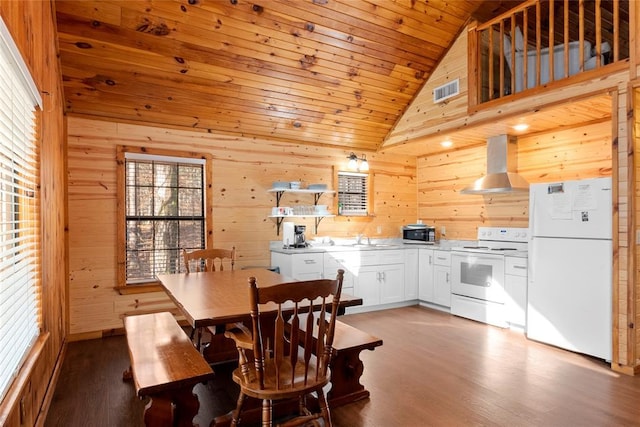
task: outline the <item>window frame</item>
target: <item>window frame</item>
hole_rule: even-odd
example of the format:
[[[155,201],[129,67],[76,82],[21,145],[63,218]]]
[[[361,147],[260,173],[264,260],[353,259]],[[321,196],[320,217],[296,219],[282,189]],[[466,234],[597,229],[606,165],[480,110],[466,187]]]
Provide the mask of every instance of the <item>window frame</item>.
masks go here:
[[[336,211],[339,217],[347,217],[352,219],[361,218],[367,218],[374,215],[372,207],[373,207],[373,185],[372,174],[369,172],[338,170],[335,175],[336,203]],[[366,197],[366,213],[357,213],[353,212],[341,213],[339,209],[341,201],[341,197],[340,185],[341,175],[345,175],[360,176],[366,179],[366,187],[365,191],[361,193]]]
[[[0,15],[0,70],[7,70],[6,76],[2,71],[3,83],[0,91],[3,96],[3,107],[0,127],[8,145],[3,143],[1,165],[7,186],[3,186],[4,195],[0,203],[2,230],[0,238],[3,249],[1,270],[3,298],[0,302],[5,319],[11,318],[12,322],[5,322],[0,330],[1,343],[0,358],[3,362],[0,378],[0,402],[12,398],[20,372],[39,349],[48,336],[43,330],[42,305],[42,231],[41,214],[42,210],[40,148],[41,150],[42,98],[27,66],[6,25]]]
[[[127,246],[126,233],[126,163],[125,159],[126,153],[133,153],[141,155],[173,157],[177,160],[181,158],[188,159],[205,159],[204,168],[204,216],[205,228],[204,233],[205,247],[213,247],[212,203],[213,199],[212,170],[212,155],[206,154],[133,146],[120,145],[116,147],[117,175],[117,288],[121,293],[157,291],[160,284],[155,280],[127,283],[126,276],[126,250]]]

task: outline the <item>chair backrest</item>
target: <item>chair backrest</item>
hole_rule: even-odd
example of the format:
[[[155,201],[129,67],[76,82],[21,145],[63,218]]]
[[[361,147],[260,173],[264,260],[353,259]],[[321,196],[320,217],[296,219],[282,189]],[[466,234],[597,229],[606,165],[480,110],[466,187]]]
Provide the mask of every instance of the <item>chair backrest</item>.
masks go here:
[[[234,269],[235,259],[235,246],[231,250],[215,248],[196,250],[189,252],[183,249],[183,256],[185,268],[187,273],[204,271],[216,271],[216,263],[218,263],[220,271],[224,270],[224,263],[229,261],[232,270]],[[190,268],[193,264],[194,268]]]
[[[326,279],[292,282],[259,288],[254,277],[249,278],[252,325],[253,350],[255,365],[255,373],[260,389],[289,390],[303,388],[310,382],[317,382],[329,378],[328,366],[333,352],[332,347],[336,320],[342,287],[344,271],[339,269],[336,280]],[[274,303],[277,309],[274,314]]]

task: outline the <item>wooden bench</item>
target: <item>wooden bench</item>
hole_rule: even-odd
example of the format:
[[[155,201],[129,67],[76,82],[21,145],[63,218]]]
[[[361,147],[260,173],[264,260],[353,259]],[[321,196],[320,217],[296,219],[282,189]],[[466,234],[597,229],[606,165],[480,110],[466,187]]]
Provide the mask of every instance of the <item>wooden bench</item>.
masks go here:
[[[360,379],[365,367],[360,359],[360,351],[365,350],[372,350],[383,344],[382,340],[366,332],[360,330],[337,319],[335,326],[333,346],[335,353],[330,363],[331,371],[331,391],[326,395],[331,407],[339,406],[369,397],[370,393],[360,383]],[[306,315],[302,315],[300,321],[301,329],[304,330]],[[314,330],[314,339],[317,334]],[[314,349],[316,344],[314,340]]]
[[[199,401],[193,390],[194,385],[211,379],[214,374],[210,366],[196,349],[188,336],[169,312],[156,313],[124,317],[124,321],[131,364],[129,370],[124,372],[123,379],[133,379],[138,396],[142,398],[147,396],[151,399],[145,408],[144,419],[146,426],[192,426],[194,417],[199,409]]]
[[[333,345],[335,352],[330,364],[331,368],[331,388],[327,396],[330,409],[370,397],[370,392],[360,383],[360,379],[365,367],[360,359],[360,352],[365,349],[372,350],[383,344],[382,340],[376,337],[347,324],[337,319]],[[261,407],[256,404],[255,408],[251,408],[253,401],[251,400],[244,404],[252,409],[244,410],[243,421],[256,423],[260,422]],[[228,427],[231,422],[231,413],[215,418],[210,427]],[[290,405],[284,404],[274,409],[279,414],[291,413],[297,409],[297,402],[292,401]],[[301,326],[305,324],[304,314],[300,322]]]
[[[331,382],[332,386],[327,396],[331,408],[333,408],[365,398],[368,398],[370,394],[360,382],[360,378],[364,370],[364,366],[360,358],[360,351],[365,350],[372,350],[383,344],[383,340],[338,320],[336,322],[333,346],[336,352],[331,362]]]

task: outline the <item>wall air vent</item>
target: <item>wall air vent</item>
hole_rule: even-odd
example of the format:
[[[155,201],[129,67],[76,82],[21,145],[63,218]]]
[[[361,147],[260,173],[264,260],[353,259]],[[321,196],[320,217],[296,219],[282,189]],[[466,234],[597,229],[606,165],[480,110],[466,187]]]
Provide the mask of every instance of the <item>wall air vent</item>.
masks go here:
[[[434,103],[438,103],[443,101],[459,94],[459,78],[441,86],[435,88],[433,92],[434,99]]]

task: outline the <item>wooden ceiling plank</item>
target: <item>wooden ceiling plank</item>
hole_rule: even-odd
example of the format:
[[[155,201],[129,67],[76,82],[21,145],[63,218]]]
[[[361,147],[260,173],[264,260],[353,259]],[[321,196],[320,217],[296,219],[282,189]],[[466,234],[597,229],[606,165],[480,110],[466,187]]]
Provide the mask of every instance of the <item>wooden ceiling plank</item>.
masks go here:
[[[387,69],[371,65],[366,67],[370,74],[364,71],[360,73],[354,72],[354,67],[357,71],[361,65],[345,64],[349,60],[347,56],[341,56],[335,59],[335,55],[323,54],[327,47],[318,44],[310,49],[301,51],[300,38],[285,34],[290,41],[282,41],[280,35],[283,31],[270,31],[254,26],[256,30],[250,31],[249,24],[245,22],[241,22],[230,25],[234,20],[227,18],[223,23],[216,25],[213,34],[211,28],[213,19],[188,19],[184,16],[182,21],[170,22],[171,31],[166,37],[207,47],[224,52],[232,52],[234,57],[238,55],[253,59],[260,59],[267,63],[272,62],[294,67],[307,66],[315,72],[333,75],[338,73],[353,79],[364,78],[374,79],[378,85],[388,85],[387,89],[393,90],[393,83],[389,82]],[[137,28],[141,22],[152,17],[157,20],[170,20],[169,12],[160,9],[146,10],[123,8],[123,24],[131,29]],[[406,75],[418,86],[423,82],[417,78],[415,73],[411,73]],[[202,22],[198,25],[193,25],[194,21],[204,21],[209,25]],[[396,87],[403,86],[407,83],[403,81],[398,83]],[[327,68],[322,68],[317,64],[325,64]],[[306,59],[310,59],[308,63],[303,63]],[[213,40],[212,35],[216,36]]]
[[[121,5],[124,3],[115,3],[99,1],[91,1],[87,0],[83,1],[71,0],[55,0],[55,6],[56,12],[60,12],[78,16],[83,16],[93,20],[108,23],[115,26],[121,25]]]
[[[369,96],[374,99],[378,99],[385,102],[390,98],[395,99],[409,99],[412,94],[404,94],[401,92],[386,90],[377,86],[372,86],[372,91],[369,92]],[[268,67],[264,68],[262,63],[256,62],[250,70],[256,75],[263,75],[276,77],[283,80],[292,81],[296,81],[295,75],[292,77],[284,73],[289,70],[283,70],[283,75],[277,71],[273,71]],[[161,41],[154,43],[154,53],[159,51],[171,53],[186,49],[185,45],[175,44],[171,44],[170,40],[162,39]],[[188,68],[198,68],[201,66],[197,63],[185,64],[176,63],[175,56],[169,59],[169,68],[175,72],[186,71],[192,71]],[[351,96],[356,93],[359,96],[364,93],[363,86],[356,82],[348,81],[341,82],[345,88],[343,91]],[[142,44],[136,40],[131,41],[131,36],[127,37],[127,34],[123,34],[122,38],[114,39],[113,42],[127,43],[133,48]],[[328,82],[318,82],[318,86],[329,84],[334,86],[338,86],[338,80],[334,79]],[[316,79],[304,79],[305,86],[306,85],[322,77],[318,75],[311,75]],[[232,65],[216,56],[215,61],[222,65]],[[60,26],[64,32],[66,29],[64,22]],[[106,48],[107,44],[102,45],[97,48]],[[148,49],[144,49],[143,54],[148,53]],[[342,90],[338,87],[334,87],[334,90]],[[195,53],[202,55],[204,54],[200,51]],[[211,62],[214,62],[214,57],[212,56]],[[112,29],[108,34],[114,33]],[[208,59],[204,58],[200,61],[205,61]],[[300,73],[294,70],[293,73]],[[75,44],[71,40],[70,44]],[[156,61],[160,63],[163,61]]]
[[[334,121],[323,119],[315,120],[271,114],[267,115],[262,113],[248,110],[243,114],[241,120],[227,119],[232,116],[222,108],[202,104],[198,109],[198,122],[205,120],[215,120],[220,123],[226,123],[230,126],[242,125],[243,131],[247,132],[251,129],[259,129],[264,131],[266,122],[266,130],[275,127],[285,127],[314,129],[319,134],[326,134],[330,135],[343,134],[355,135],[364,140],[378,140],[380,133],[388,131],[389,126],[379,131],[369,124],[365,123],[353,124],[340,122],[338,127]],[[95,103],[99,102],[106,106],[117,107],[123,109],[130,108],[122,101],[138,102],[132,106],[138,111],[152,112],[156,114],[164,114],[174,116],[196,117],[185,113],[193,111],[192,104],[177,102],[159,104],[147,103],[143,100],[126,96],[102,93],[91,93],[88,97],[79,92],[75,98],[69,102],[76,102],[80,105],[88,102]]]
[[[267,90],[259,82],[254,86],[244,86],[239,92],[236,84],[228,85],[229,90],[223,94],[237,98],[241,102],[250,101],[252,97],[258,96],[263,97],[269,95],[269,102],[278,105],[278,98],[283,99],[288,103],[292,100],[297,104],[304,105],[309,102],[313,102],[314,107],[318,105],[324,105],[328,112],[338,113],[349,112],[369,117],[373,116],[385,120],[397,116],[397,111],[383,112],[362,107],[352,107],[348,104],[340,105],[340,98],[334,97],[326,101],[317,97],[317,94],[306,91],[299,91],[294,88],[279,88],[272,86]],[[134,67],[127,64],[123,69],[128,69],[128,73],[122,73],[123,66],[119,64],[114,64],[110,61],[103,60],[101,64],[102,74],[110,77],[112,85],[118,85],[120,81],[126,80],[129,74],[135,83],[149,81],[177,87],[182,90],[190,90],[203,93],[221,93],[221,89],[206,84],[206,79],[195,76],[179,75],[174,78],[167,79],[166,73],[161,70],[143,70],[138,67]],[[76,70],[68,72],[67,67],[63,66],[63,75],[77,75],[83,79],[94,77],[82,72],[88,69],[93,61],[85,57],[76,55],[77,59],[67,61],[76,63]]]
[[[393,3],[386,1],[379,2],[362,0],[358,1],[345,0],[347,1],[338,1],[328,2],[321,7],[329,8],[335,13],[372,24],[379,28],[391,29],[405,35],[429,44],[432,44],[444,49],[452,42],[453,37],[459,31],[464,22],[449,13],[440,13],[436,16],[430,13],[422,13],[409,9],[398,11],[393,10]]]
[[[86,113],[79,116],[90,115],[101,116],[105,118],[111,117],[150,124],[157,124],[159,119],[170,118],[164,125],[168,125],[188,129],[218,132],[239,133],[245,137],[282,138],[299,142],[297,143],[349,146],[354,144],[361,148],[372,151],[378,142],[377,140],[371,140],[352,133],[336,132],[329,130],[318,130],[313,127],[295,128],[287,123],[283,124],[275,123],[270,126],[258,125],[230,120],[225,120],[225,117],[196,117],[185,115],[168,115],[162,112],[133,108],[127,113],[123,106],[114,107],[109,104],[100,107],[100,109],[95,109],[96,103],[88,103],[84,109]]]
[[[339,15],[332,15],[331,18],[318,14],[321,10],[316,9],[306,10],[303,2],[295,2],[289,3],[270,0],[270,10],[277,11],[285,15],[297,16],[307,22],[314,23],[317,31],[321,31],[338,39],[345,40],[351,43],[365,43],[369,55],[375,56],[380,52],[397,55],[401,58],[406,58],[406,65],[419,63],[424,59],[425,55],[429,57],[429,53],[437,57],[441,49],[436,46],[424,43],[410,37],[403,36],[401,41],[396,42],[391,45],[386,44],[399,37],[399,33],[383,28],[384,35],[376,33],[373,25],[366,25],[364,29],[354,24],[361,24],[357,19],[350,19],[351,23],[342,23]]]

